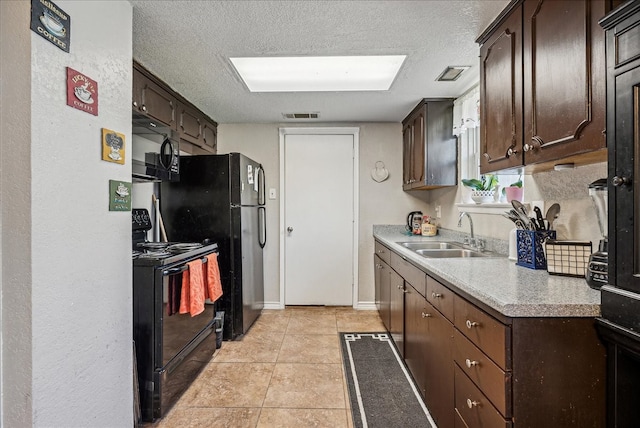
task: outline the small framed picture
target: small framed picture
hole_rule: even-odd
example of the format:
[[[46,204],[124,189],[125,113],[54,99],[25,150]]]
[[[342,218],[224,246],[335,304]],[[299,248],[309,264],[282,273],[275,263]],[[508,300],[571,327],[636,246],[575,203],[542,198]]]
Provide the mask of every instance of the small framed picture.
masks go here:
[[[102,128],[102,160],[120,164],[124,164],[125,160],[125,135],[106,128]]]

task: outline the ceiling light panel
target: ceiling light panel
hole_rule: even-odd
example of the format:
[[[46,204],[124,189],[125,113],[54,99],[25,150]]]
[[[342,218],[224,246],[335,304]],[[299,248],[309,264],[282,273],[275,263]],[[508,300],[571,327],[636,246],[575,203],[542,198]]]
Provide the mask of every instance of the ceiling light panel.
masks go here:
[[[313,57],[268,57],[230,58],[230,60],[251,92],[312,92],[335,91],[383,91],[389,89],[405,59],[406,55],[389,55],[387,56],[335,56]]]

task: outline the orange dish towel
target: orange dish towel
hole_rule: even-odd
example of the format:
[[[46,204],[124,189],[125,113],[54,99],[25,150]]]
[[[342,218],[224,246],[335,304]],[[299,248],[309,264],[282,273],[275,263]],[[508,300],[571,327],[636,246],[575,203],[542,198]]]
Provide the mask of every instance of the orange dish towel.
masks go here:
[[[223,293],[218,262],[217,259],[219,254],[213,253],[207,256],[208,261],[206,265],[206,279],[208,296],[211,301],[214,302],[221,297]]]
[[[196,260],[187,263],[189,269],[183,273],[183,281],[181,293],[180,312],[182,314],[190,313],[192,317],[196,316],[203,312],[205,307],[204,305],[206,289],[204,283],[203,268],[203,264],[201,260]]]

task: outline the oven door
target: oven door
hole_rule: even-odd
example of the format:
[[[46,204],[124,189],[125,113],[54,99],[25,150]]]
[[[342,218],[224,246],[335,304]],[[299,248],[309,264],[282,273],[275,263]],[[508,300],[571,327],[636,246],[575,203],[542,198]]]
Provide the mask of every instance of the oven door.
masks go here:
[[[156,370],[165,367],[180,354],[184,354],[196,347],[197,343],[190,344],[203,333],[210,334],[213,328],[214,310],[214,304],[205,303],[205,311],[193,317],[190,313],[180,314],[176,307],[175,300],[179,303],[183,274],[188,269],[186,261],[180,265],[158,269],[157,274],[159,278],[156,284],[161,284],[156,290],[156,303],[155,307],[156,315],[156,337],[162,338],[156,342]],[[180,360],[174,363],[179,364]]]

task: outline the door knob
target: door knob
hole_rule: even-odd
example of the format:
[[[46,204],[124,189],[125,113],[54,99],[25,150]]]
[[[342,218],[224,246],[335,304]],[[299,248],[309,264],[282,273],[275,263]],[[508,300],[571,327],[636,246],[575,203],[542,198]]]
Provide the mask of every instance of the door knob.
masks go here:
[[[289,226],[288,228],[287,226],[287,232],[290,233],[293,231],[293,227]]]

